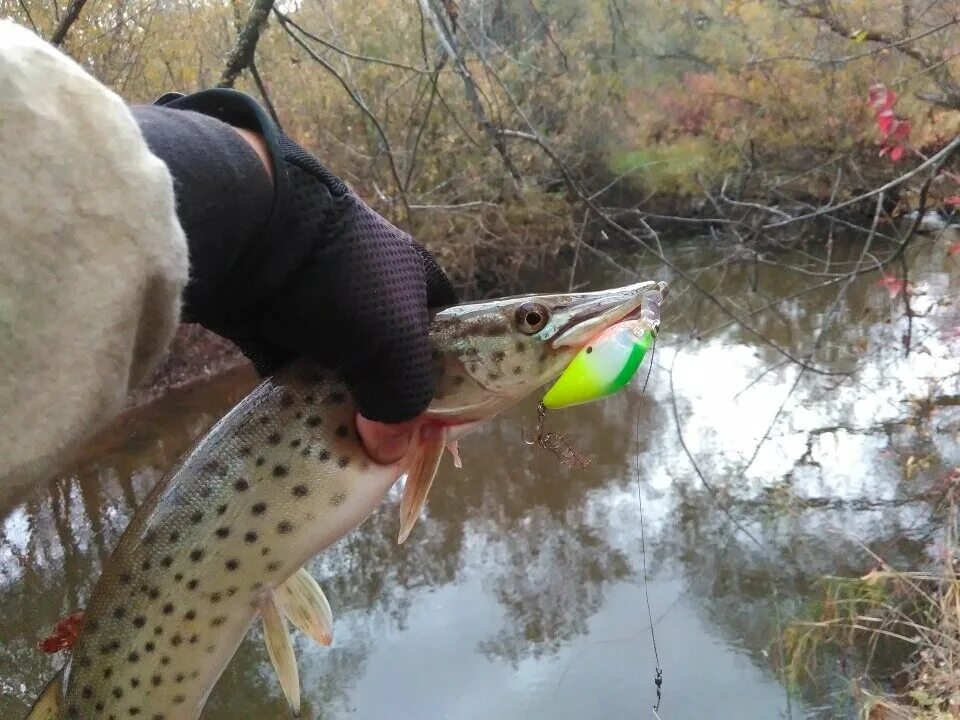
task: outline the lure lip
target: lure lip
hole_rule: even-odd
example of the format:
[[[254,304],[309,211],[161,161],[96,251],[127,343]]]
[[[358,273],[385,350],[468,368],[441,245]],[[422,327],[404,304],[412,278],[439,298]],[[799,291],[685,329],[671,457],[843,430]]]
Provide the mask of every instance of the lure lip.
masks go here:
[[[596,297],[585,301],[564,325],[560,327],[550,342],[554,348],[583,346],[589,342],[600,332],[614,324],[639,316],[646,295],[657,288],[657,282],[647,281],[624,287],[618,292],[612,294],[608,291],[596,293]]]

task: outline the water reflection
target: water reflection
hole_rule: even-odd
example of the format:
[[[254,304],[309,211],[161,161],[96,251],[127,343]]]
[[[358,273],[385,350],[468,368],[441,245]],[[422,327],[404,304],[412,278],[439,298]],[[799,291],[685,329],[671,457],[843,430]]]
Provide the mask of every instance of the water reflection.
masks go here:
[[[817,595],[814,580],[822,574],[861,574],[869,568],[862,542],[896,565],[923,565],[939,523],[933,509],[938,477],[960,461],[956,438],[960,414],[934,405],[915,423],[916,408],[902,401],[912,396],[959,394],[948,329],[956,319],[942,298],[955,297],[960,280],[941,255],[930,250],[918,260],[914,282],[928,293],[914,298],[913,339],[918,349],[903,359],[903,322],[888,323],[893,302],[869,277],[850,285],[812,363],[835,373],[858,368],[857,376],[804,374],[752,333],[737,327],[702,297],[675,287],[646,397],[624,393],[603,403],[549,416],[548,422],[594,459],[584,470],[563,466],[548,452],[521,443],[521,428],[535,424],[535,402],[523,405],[463,443],[463,471],[444,464],[428,502],[428,513],[403,547],[396,547],[398,499],[395,495],[361,528],[310,566],[335,608],[335,646],[328,650],[296,638],[308,718],[613,718],[645,716],[654,699],[654,663],[644,590],[648,593],[665,680],[661,717],[836,717],[851,709],[828,695],[844,681],[835,669],[789,695],[777,680],[776,628]],[[83,605],[95,577],[133,510],[165,469],[252,385],[251,375],[241,372],[174,395],[123,420],[89,447],[77,466],[23,504],[3,509],[0,525],[0,678],[0,717],[17,717],[58,663],[32,647],[60,616]],[[288,717],[256,628],[216,687],[204,718]],[[702,281],[743,315],[811,286],[809,275],[726,264],[701,275]],[[804,358],[837,297],[836,287],[806,293],[750,318],[754,328]],[[632,280],[614,267],[593,269],[597,286]],[[643,502],[649,581],[644,585],[637,501]],[[674,399],[684,440],[703,476],[696,474],[674,427]],[[701,266],[723,257],[700,248],[695,255]],[[923,459],[909,475],[903,469],[910,456]],[[678,245],[677,257],[694,257]]]

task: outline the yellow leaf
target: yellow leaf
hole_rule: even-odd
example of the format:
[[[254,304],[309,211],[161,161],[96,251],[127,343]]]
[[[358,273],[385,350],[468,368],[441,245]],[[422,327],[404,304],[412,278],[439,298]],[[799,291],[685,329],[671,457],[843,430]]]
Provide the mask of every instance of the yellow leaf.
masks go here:
[[[865,575],[860,577],[860,581],[870,585],[874,585],[889,577],[889,573],[879,568],[874,568]]]
[[[850,37],[851,40],[856,43],[862,43],[867,39],[868,33],[866,30],[860,29],[862,30],[855,30],[851,32]]]
[[[911,455],[908,458],[905,464],[905,476],[907,480],[911,480],[918,469],[918,465],[917,460],[915,456]]]

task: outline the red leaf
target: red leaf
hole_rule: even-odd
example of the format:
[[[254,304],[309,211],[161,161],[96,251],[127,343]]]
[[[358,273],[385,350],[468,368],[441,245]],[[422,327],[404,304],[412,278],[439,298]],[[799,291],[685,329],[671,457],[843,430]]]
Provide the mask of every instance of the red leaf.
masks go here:
[[[37,643],[38,649],[47,654],[52,654],[62,650],[72,648],[81,630],[84,614],[83,612],[76,612],[58,621],[53,632],[46,638]]]
[[[898,120],[894,125],[889,136],[889,140],[900,141],[906,141],[909,137],[911,130],[911,124],[909,120]]]
[[[870,87],[868,98],[868,103],[877,110],[888,110],[895,104],[897,95],[888,89],[881,83],[876,83]]]
[[[902,157],[905,151],[904,145],[895,145],[891,150],[889,156],[892,161],[895,162],[899,161]]]
[[[894,276],[884,276],[877,280],[876,284],[885,288],[888,292],[891,298],[896,298],[900,293],[912,294],[913,290],[912,285],[907,284],[901,279]]]
[[[947,249],[947,256],[951,257],[956,254],[960,253],[960,240],[950,244]]]
[[[881,132],[885,135],[889,134],[892,128],[897,121],[892,110],[886,109],[876,114],[876,122]]]

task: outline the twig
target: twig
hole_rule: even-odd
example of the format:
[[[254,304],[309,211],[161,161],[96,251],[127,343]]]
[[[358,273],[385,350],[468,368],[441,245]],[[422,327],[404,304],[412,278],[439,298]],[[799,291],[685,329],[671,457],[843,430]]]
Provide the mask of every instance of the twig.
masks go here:
[[[35,23],[27,6],[25,0],[18,0],[20,5],[21,9],[26,17],[34,32],[39,35],[41,34],[40,31]]]
[[[403,193],[403,186],[386,133],[376,116],[356,92],[328,61],[314,51],[288,26],[289,22],[285,14],[274,8],[273,12],[278,19],[282,28],[313,60],[325,68],[329,73],[335,77],[351,98],[356,106],[372,123],[383,144],[392,176],[398,190],[401,194],[401,199],[406,207],[406,199]]]
[[[583,243],[583,237],[589,218],[589,212],[584,215],[584,216],[580,229],[574,251],[574,256],[572,261],[568,285],[568,292],[572,292],[575,284],[575,276],[577,268],[580,249]]]
[[[439,62],[430,77],[430,96],[422,120],[418,125],[417,131],[411,148],[409,152],[409,158],[405,175],[403,191],[407,192],[413,176],[414,170],[416,166],[417,154],[422,136],[425,131],[434,105],[434,101],[439,94],[437,79],[445,64],[446,58],[444,57]]]
[[[888,38],[884,40],[878,37],[879,33],[874,33],[874,38],[867,34],[865,41],[883,43],[878,47],[863,52],[835,58],[819,58],[804,56],[787,55],[753,60],[746,63],[748,67],[776,62],[785,60],[802,61],[820,64],[843,64],[855,60],[877,55],[889,49],[896,49],[903,52],[901,48],[923,38],[960,23],[960,17],[954,17],[939,25],[912,36],[896,40]],[[812,19],[817,19],[812,16],[806,15]],[[915,57],[918,61],[920,63],[920,58]],[[925,60],[930,61],[923,56]]]
[[[741,225],[743,221],[722,217],[711,217],[703,218],[678,216],[654,213],[634,208],[603,207],[602,209],[612,216],[625,215],[632,215],[657,220],[662,220],[679,223],[698,225]],[[595,194],[589,197],[594,198]]]
[[[569,68],[568,60],[566,55],[555,39],[551,31],[548,23],[541,14],[532,0],[527,0],[529,6],[539,21],[546,35],[550,42],[556,50],[560,57],[563,68],[563,72],[567,72]]]
[[[705,477],[692,453],[686,443],[680,423],[674,383],[674,369],[676,360],[683,348],[682,346],[676,349],[669,371],[670,399],[674,423],[680,445],[702,484],[713,498],[715,504],[741,532],[755,544],[762,549],[762,544],[734,517],[725,503],[721,502],[718,491]]]
[[[349,58],[361,61],[400,69],[419,74],[430,74],[431,70],[424,68],[419,68],[399,62],[357,54],[347,50],[318,36],[311,33],[293,20],[285,14],[286,22],[295,28],[303,35],[313,41]]]
[[[734,200],[725,195],[726,190],[727,178],[725,178],[720,189],[720,198],[728,204],[737,207],[743,207],[755,209],[765,213],[774,214],[784,218],[792,218],[789,214],[771,206],[766,206],[758,203]]]
[[[909,280],[908,274],[909,270],[905,256],[901,255],[899,259],[901,267],[903,287],[900,293],[904,307],[904,311],[907,319],[907,329],[903,338],[904,356],[909,358],[912,342],[913,321],[914,313],[910,303]]]
[[[473,208],[486,207],[497,209],[501,207],[499,204],[486,201],[471,201],[457,204],[423,204],[411,205],[408,207],[412,210],[447,211],[454,211],[454,212],[466,210]]]
[[[275,108],[270,98],[265,85],[258,71],[255,60],[251,60],[249,67],[252,77],[260,95],[273,121],[280,127],[280,121]]]

